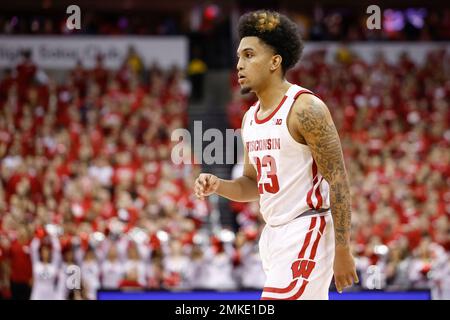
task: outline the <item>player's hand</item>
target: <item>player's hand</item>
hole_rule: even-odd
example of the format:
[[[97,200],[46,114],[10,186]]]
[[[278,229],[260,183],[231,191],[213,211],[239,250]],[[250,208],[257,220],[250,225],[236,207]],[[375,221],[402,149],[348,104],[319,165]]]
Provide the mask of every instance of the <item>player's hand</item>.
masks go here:
[[[344,288],[349,287],[353,285],[353,283],[358,283],[359,281],[356,271],[354,260],[349,247],[336,247],[335,253],[334,266],[334,276],[336,288],[340,294]]]
[[[220,179],[212,174],[209,174],[201,173],[195,182],[194,189],[195,194],[199,199],[204,200],[204,197],[212,194],[216,192],[218,188],[220,183]]]

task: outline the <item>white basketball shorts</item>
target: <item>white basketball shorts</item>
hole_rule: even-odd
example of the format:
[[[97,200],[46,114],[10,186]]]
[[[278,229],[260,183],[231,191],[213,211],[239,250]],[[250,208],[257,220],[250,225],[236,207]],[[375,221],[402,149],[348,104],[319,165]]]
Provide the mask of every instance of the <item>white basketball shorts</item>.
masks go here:
[[[266,274],[266,280],[261,299],[266,300],[328,300],[328,293],[333,274],[333,267],[335,247],[334,228],[330,211],[326,213],[299,217],[284,225],[274,227],[266,225],[261,235],[259,245],[263,268]]]

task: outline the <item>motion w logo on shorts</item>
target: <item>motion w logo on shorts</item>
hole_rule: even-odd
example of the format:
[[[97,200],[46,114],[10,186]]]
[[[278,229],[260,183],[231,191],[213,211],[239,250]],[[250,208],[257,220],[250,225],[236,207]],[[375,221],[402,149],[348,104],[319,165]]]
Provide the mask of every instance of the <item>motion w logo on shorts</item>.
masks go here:
[[[308,279],[316,264],[314,261],[306,260],[296,260],[292,265],[291,270],[292,268],[293,279],[301,278],[306,279]]]

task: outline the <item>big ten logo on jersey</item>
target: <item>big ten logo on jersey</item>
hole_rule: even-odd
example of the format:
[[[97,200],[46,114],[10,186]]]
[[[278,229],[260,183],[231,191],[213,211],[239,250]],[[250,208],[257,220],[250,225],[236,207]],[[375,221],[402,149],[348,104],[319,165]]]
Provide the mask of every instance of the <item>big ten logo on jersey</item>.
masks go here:
[[[275,119],[275,117],[272,121],[274,125],[282,125],[282,119]]]

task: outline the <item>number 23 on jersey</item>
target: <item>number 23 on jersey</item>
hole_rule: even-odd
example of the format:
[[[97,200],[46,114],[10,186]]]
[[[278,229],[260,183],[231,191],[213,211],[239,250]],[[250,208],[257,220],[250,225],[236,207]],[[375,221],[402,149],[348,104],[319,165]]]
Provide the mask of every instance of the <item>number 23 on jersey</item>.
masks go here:
[[[256,164],[257,170],[257,175],[258,189],[260,194],[263,194],[264,192],[273,193],[277,193],[279,190],[279,184],[277,175],[277,168],[275,159],[271,155],[266,155],[261,158],[257,157],[253,157]],[[268,180],[270,178],[270,182],[261,182],[262,174],[262,169],[266,172]]]

